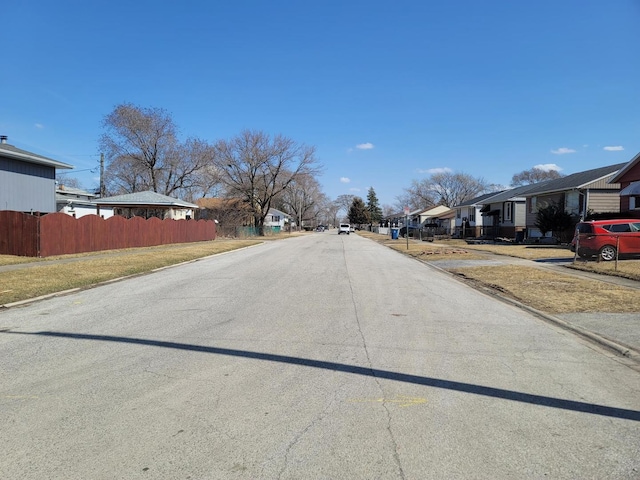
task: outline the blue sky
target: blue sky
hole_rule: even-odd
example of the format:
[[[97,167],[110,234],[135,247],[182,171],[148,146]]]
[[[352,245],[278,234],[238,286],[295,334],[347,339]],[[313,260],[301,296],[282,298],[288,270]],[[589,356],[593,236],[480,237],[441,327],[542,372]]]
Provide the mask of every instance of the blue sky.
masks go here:
[[[9,136],[9,144],[71,164],[77,169],[71,172],[87,189],[97,186],[98,144],[103,118],[122,102],[168,110],[184,138],[195,137],[214,142],[248,129],[283,135],[314,147],[325,170],[319,179],[328,197],[354,193],[365,198],[369,187],[374,187],[381,204],[392,204],[408,185],[442,169],[472,174],[495,184],[508,185],[513,174],[543,164],[567,174],[630,160],[640,148],[640,0],[543,0],[532,2],[502,0],[324,1],[283,0],[137,1],[25,1],[8,2],[2,7],[0,95],[0,134]]]

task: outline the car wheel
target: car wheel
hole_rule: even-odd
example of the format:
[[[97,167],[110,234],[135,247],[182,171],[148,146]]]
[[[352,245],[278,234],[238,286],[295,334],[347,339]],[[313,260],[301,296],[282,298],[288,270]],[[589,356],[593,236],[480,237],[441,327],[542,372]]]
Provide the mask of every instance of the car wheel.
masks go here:
[[[599,254],[600,259],[604,261],[610,261],[615,259],[616,257],[616,248],[610,245],[605,245],[600,249]]]

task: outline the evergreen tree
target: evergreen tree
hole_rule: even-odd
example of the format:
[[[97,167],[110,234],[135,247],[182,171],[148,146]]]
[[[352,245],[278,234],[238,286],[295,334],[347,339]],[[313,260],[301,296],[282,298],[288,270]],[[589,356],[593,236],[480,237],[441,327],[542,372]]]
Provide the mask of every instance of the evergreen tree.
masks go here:
[[[382,211],[379,205],[379,202],[373,187],[370,187],[367,196],[367,203],[366,208],[369,213],[370,223],[375,224],[379,224],[382,218]]]
[[[557,238],[561,240],[564,233],[569,229],[574,226],[577,221],[572,215],[566,212],[562,206],[556,203],[552,203],[537,210],[536,215],[536,219],[534,224],[540,231],[543,236],[545,236],[547,232],[551,232]]]
[[[349,222],[353,225],[359,225],[366,224],[370,223],[370,218],[369,213],[365,205],[363,200],[359,197],[354,197],[351,205],[349,209],[348,216]]]

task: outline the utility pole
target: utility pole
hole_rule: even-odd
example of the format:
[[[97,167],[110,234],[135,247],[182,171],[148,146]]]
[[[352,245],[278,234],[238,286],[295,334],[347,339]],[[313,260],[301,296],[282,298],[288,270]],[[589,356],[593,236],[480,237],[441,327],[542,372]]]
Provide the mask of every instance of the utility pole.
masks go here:
[[[104,184],[104,155],[102,152],[100,155],[100,173],[99,198],[103,198],[105,193]],[[100,217],[100,206],[98,205],[96,210],[96,214]]]
[[[100,198],[104,197],[105,193],[104,176],[104,155],[102,152],[100,155]]]

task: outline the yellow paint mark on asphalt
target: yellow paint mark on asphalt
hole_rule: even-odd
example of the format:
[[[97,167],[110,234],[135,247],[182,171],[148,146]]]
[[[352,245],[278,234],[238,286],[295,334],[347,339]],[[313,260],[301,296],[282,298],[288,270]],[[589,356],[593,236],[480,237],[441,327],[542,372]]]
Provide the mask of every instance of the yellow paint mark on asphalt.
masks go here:
[[[373,403],[394,404],[400,407],[406,407],[418,405],[426,403],[428,399],[421,397],[413,397],[401,395],[398,395],[392,398],[349,399],[349,402],[354,403]]]

